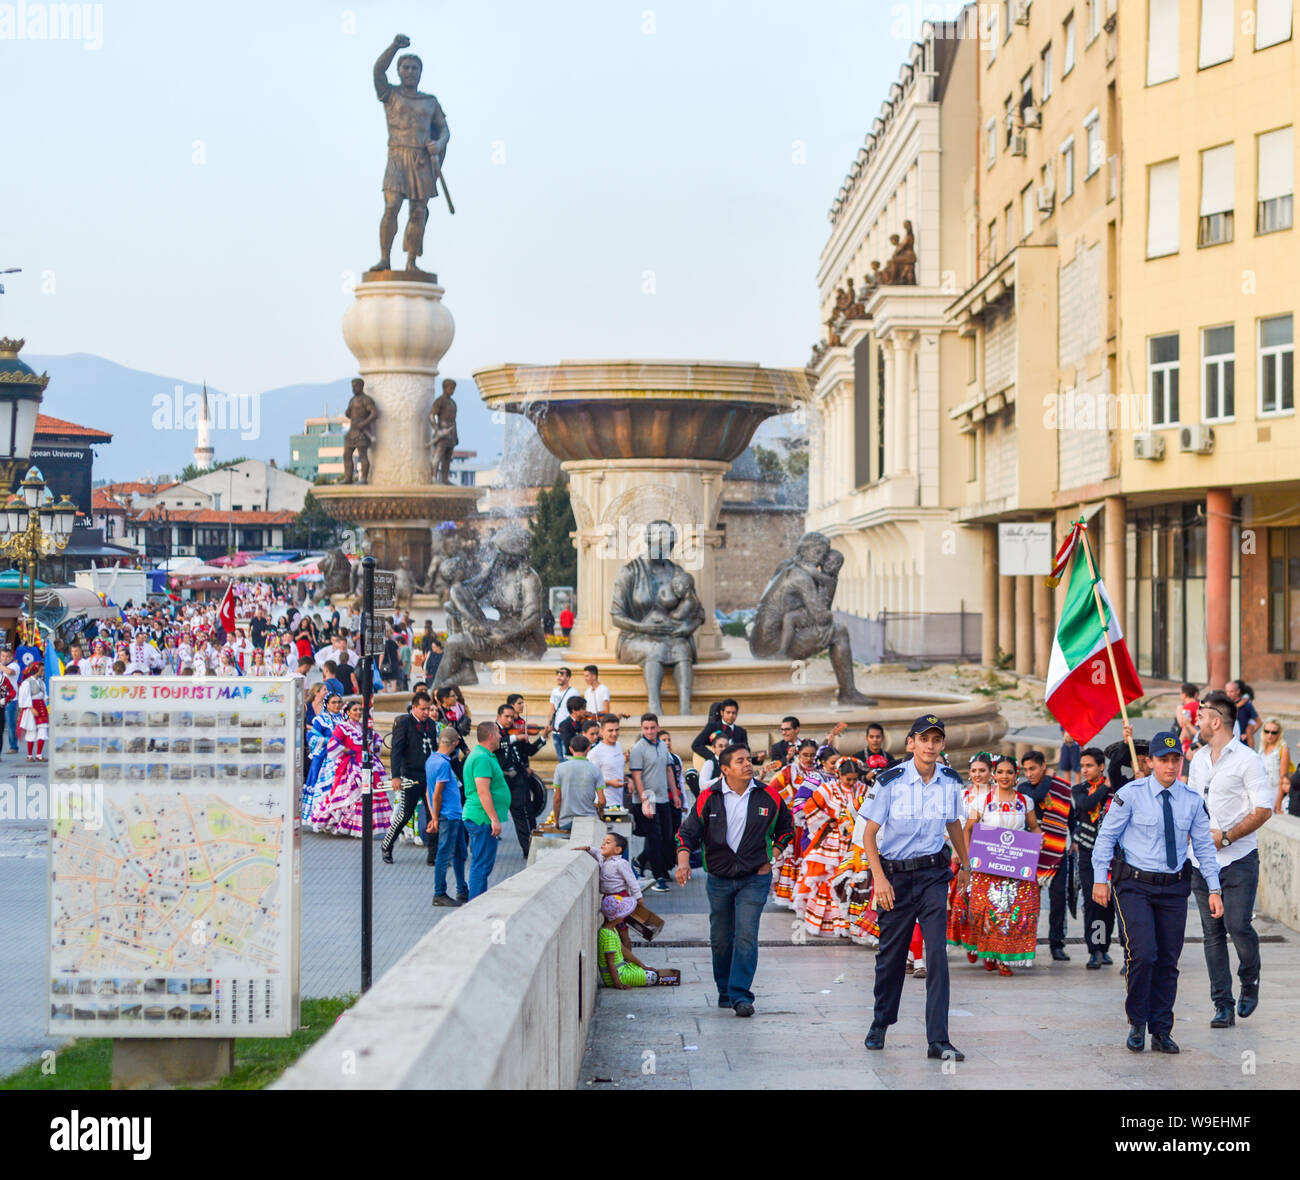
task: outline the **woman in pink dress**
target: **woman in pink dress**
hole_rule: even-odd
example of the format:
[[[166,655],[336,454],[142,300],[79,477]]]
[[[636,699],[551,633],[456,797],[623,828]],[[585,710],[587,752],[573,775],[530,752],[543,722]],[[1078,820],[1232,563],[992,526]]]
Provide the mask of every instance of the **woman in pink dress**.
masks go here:
[[[326,758],[319,777],[329,782],[328,788],[319,795],[311,809],[309,821],[314,831],[358,837],[362,835],[362,804],[361,759],[362,752],[361,703],[355,700],[346,709],[346,718],[336,725],[328,738]],[[380,735],[371,732],[373,779],[372,829],[375,834],[386,832],[391,818],[391,802],[384,784],[386,773],[379,757],[382,741]]]

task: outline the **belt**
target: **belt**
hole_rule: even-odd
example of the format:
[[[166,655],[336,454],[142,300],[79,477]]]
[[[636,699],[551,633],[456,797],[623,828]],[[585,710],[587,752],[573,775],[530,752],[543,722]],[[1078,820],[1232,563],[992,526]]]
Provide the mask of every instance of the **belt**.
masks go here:
[[[882,866],[888,874],[911,872],[947,865],[950,859],[950,854],[944,850],[925,856],[902,860],[890,860],[882,858]]]
[[[1115,866],[1115,881],[1120,881],[1132,879],[1157,885],[1168,885],[1180,882],[1190,877],[1190,862],[1186,862],[1179,872],[1156,872],[1138,869],[1125,862],[1121,862]]]

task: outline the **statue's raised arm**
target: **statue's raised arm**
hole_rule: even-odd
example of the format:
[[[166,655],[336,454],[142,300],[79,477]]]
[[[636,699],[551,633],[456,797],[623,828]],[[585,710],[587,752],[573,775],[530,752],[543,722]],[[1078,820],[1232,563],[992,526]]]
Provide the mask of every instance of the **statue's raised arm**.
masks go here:
[[[377,98],[383,102],[391,89],[391,85],[387,77],[387,71],[399,50],[409,47],[410,43],[410,38],[404,35],[398,34],[377,60],[374,67],[373,76]]]

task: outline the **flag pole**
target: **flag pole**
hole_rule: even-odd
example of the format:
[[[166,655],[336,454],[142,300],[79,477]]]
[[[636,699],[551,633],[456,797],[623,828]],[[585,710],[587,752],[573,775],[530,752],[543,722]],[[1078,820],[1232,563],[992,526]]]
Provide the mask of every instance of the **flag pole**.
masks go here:
[[[1102,633],[1111,669],[1120,712],[1124,726],[1129,728],[1130,735],[1127,739],[1131,757],[1134,779],[1138,769],[1137,757],[1115,657],[1109,634],[1109,624],[1098,587],[1098,581],[1087,537],[1087,527],[1082,518],[1079,523],[1082,534],[1080,538],[1082,542],[1092,584],[1092,592],[1102,629]]]

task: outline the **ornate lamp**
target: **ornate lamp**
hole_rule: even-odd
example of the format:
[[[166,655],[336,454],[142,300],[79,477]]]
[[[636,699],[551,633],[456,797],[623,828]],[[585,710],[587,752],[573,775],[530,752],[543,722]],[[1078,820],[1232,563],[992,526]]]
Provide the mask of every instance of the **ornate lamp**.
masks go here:
[[[17,357],[26,340],[3,337],[0,341],[0,491],[12,490],[29,464],[39,406],[49,380],[48,374],[38,374]]]

